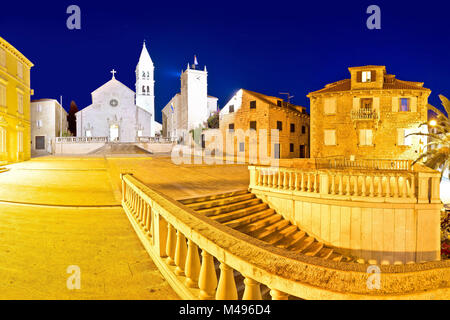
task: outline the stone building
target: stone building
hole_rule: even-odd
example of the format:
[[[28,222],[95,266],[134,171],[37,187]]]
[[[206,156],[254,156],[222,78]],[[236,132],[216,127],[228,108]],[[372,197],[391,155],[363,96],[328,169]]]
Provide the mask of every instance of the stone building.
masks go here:
[[[112,71],[112,79],[99,88],[92,92],[92,104],[80,111],[76,113],[77,123],[77,137],[106,137],[113,142],[135,142],[141,137],[154,137],[161,129],[161,125],[156,122],[154,116],[154,66],[144,42],[138,65],[136,69],[136,93],[115,78],[116,70]]]
[[[311,157],[324,157],[343,156],[347,158],[384,159],[416,159],[426,144],[426,138],[415,136],[406,136],[419,130],[426,131],[426,125],[419,129],[419,125],[427,121],[427,107],[430,90],[423,87],[424,83],[399,80],[395,75],[387,74],[385,66],[368,66],[349,68],[351,78],[328,84],[322,89],[309,94],[311,110]]]
[[[30,143],[30,97],[32,93],[30,86],[30,69],[34,66],[28,59],[4,39],[0,37],[0,164],[29,160],[31,156]]]
[[[202,69],[195,64],[191,66],[188,64],[187,68],[181,75],[181,91],[175,95],[162,110],[163,116],[163,136],[175,140],[185,140],[190,131],[199,127],[204,127],[205,123],[212,114],[217,111],[217,106],[218,98],[208,95],[208,85],[207,78],[208,74],[206,66]]]
[[[31,101],[31,156],[37,156],[51,154],[54,152],[55,138],[64,135],[68,132],[68,123],[67,118],[68,114],[56,99],[41,99]]]
[[[305,107],[298,106],[290,104],[277,97],[269,96],[243,89],[240,89],[230,100],[220,112],[220,129],[224,140],[233,141],[233,143],[224,142],[225,150],[223,152],[227,154],[235,154],[240,159],[244,158],[248,162],[250,153],[255,154],[250,145],[256,139],[257,147],[261,146],[261,129],[265,129],[267,133],[266,155],[276,159],[299,158],[309,158],[309,116],[306,112]],[[279,129],[279,141],[271,143],[271,129]],[[256,137],[252,138],[250,135],[250,130],[256,130]]]

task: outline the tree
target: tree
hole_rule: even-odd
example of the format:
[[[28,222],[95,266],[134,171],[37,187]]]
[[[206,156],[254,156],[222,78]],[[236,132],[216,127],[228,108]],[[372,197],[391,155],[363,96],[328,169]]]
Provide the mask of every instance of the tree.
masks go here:
[[[435,107],[429,104],[428,109],[434,112],[437,116],[437,118],[428,122],[422,124],[418,127],[428,124],[431,128],[428,133],[414,133],[407,135],[417,135],[426,136],[430,138],[425,150],[413,163],[416,163],[422,160],[425,165],[436,170],[441,170],[441,178],[450,165],[450,124],[448,116],[450,113],[450,102],[444,95],[438,95],[441,101],[447,114],[447,115]],[[450,179],[450,172],[449,177]]]
[[[208,118],[207,123],[209,129],[218,129],[219,127],[219,114],[220,113],[216,112]]]
[[[75,102],[72,99],[70,106],[69,114],[67,118],[68,122],[68,128],[70,132],[73,136],[76,136],[77,134],[76,118],[75,113],[79,112],[78,111],[78,108]]]

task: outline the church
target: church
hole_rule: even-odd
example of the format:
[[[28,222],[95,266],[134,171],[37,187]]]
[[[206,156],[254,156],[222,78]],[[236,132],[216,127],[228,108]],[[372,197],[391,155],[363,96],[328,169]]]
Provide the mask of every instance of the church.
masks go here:
[[[108,137],[110,142],[117,142],[130,143],[138,141],[140,137],[153,137],[160,134],[162,125],[155,121],[155,110],[154,106],[155,102],[154,85],[154,65],[144,42],[142,50],[138,64],[136,68],[136,92],[135,92],[116,79],[116,71],[112,69],[112,79],[91,93],[92,99],[92,104],[76,113],[77,127],[77,137]]]

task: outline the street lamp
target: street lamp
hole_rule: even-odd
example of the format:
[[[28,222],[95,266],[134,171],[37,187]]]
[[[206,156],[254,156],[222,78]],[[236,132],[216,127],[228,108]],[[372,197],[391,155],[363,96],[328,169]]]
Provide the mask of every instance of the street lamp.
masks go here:
[[[437,121],[434,119],[433,119],[429,121],[429,125],[432,127],[435,127],[437,125]]]

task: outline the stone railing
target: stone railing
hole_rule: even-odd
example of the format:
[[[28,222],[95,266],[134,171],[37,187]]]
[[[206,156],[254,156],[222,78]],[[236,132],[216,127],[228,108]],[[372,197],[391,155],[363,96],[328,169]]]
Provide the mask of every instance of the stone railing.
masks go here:
[[[407,171],[408,161],[401,160],[396,162],[405,171],[377,170],[356,170],[322,169],[318,170],[289,168],[277,168],[258,166],[250,166],[250,188],[254,189],[271,190],[269,189],[291,191],[295,194],[314,197],[329,197],[340,199],[346,199],[350,197],[354,200],[380,202],[381,198],[386,202],[399,202],[440,203],[439,194],[440,174],[436,172],[430,172],[426,169],[421,172]]]
[[[376,110],[369,108],[362,108],[360,109],[351,111],[351,119],[354,120],[376,120],[379,118]]]
[[[137,142],[142,143],[173,143],[171,139],[169,138],[165,138],[147,137],[138,137],[137,140]]]
[[[328,158],[316,158],[316,169],[353,169],[376,170],[404,170],[409,171],[413,162],[412,160],[398,160],[376,159],[364,159],[354,160],[346,159],[343,157],[332,157]]]
[[[224,299],[229,300],[240,299],[259,300],[269,292],[272,299],[287,299],[290,295],[306,299],[441,299],[450,295],[450,261],[431,262],[418,265],[383,265],[379,267],[382,275],[379,289],[375,290],[366,284],[373,274],[368,271],[368,265],[333,261],[292,253],[285,249],[277,248],[227,227],[147,187],[131,175],[122,174],[123,207],[133,227],[147,251],[167,281],[182,299]],[[217,273],[218,269],[220,273],[218,280]]]
[[[106,143],[109,141],[109,137],[56,137],[56,143]]]

